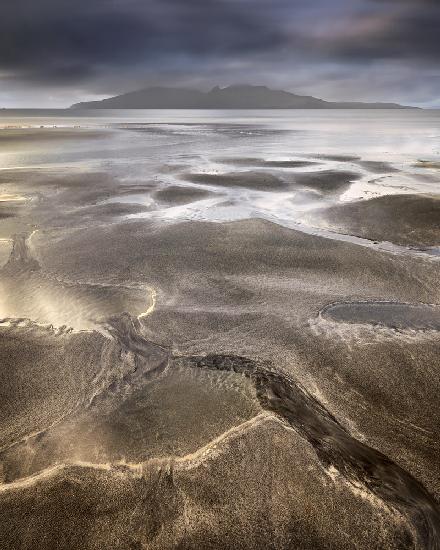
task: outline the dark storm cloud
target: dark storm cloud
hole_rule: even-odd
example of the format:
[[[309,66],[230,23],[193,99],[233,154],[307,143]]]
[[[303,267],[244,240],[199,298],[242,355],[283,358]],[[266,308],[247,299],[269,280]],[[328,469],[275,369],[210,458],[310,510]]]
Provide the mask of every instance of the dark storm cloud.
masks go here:
[[[0,85],[7,90],[26,82],[55,90],[68,90],[68,86],[76,86],[76,93],[109,95],[145,84],[169,84],[205,86],[217,83],[250,82],[286,87],[312,93],[317,83],[329,97],[340,83],[356,82],[360,73],[371,79],[373,67],[375,80],[389,81],[389,63],[393,64],[393,86],[414,80],[422,69],[427,71],[425,88],[417,93],[425,98],[432,94],[429,87],[438,77],[440,0],[75,0],[16,0],[2,5],[0,21]]]
[[[142,61],[155,60],[159,57],[173,55],[195,57],[229,55],[240,53],[264,51],[279,46],[283,41],[282,31],[273,25],[268,25],[266,20],[253,13],[252,4],[213,0],[152,0],[145,2],[126,1],[114,2],[98,0],[70,2],[55,0],[44,0],[40,2],[19,0],[5,9],[0,20],[0,68],[33,73],[39,68],[49,77],[52,73],[58,81],[65,70],[69,66],[101,69],[103,65],[115,66]]]

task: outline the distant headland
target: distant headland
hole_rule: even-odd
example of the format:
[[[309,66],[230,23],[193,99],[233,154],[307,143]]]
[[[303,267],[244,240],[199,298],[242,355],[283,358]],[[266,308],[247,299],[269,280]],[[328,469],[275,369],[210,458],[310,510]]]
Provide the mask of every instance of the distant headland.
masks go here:
[[[153,87],[123,94],[97,101],[76,103],[70,107],[73,109],[407,109],[416,108],[392,103],[335,102],[320,99],[310,96],[304,96],[281,90],[272,90],[265,86],[238,85],[221,88],[217,86],[208,92],[204,92],[190,89],[165,87]]]

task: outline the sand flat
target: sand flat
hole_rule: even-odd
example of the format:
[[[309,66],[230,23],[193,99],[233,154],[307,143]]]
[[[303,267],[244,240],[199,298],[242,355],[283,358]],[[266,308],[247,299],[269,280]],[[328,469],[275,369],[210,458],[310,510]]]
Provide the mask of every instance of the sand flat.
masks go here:
[[[188,121],[188,113],[129,115],[121,122],[105,121],[105,136],[86,131],[75,142],[74,127],[48,146],[49,129],[37,129],[7,145],[0,177],[1,195],[30,199],[0,203],[0,534],[1,548],[93,549],[244,548],[248,550],[302,548],[435,548],[440,539],[439,390],[438,258],[423,250],[439,240],[435,198],[412,166],[432,144],[416,114],[408,123],[409,132],[416,124],[415,150],[382,155],[368,125],[349,113],[356,123],[341,136],[338,115],[330,113],[322,124],[292,112],[292,123],[273,115],[257,123],[250,115],[204,114]],[[347,203],[342,195],[355,183],[361,188],[379,170],[384,190],[402,176],[412,191],[407,195]],[[380,126],[390,148],[395,138],[394,122],[385,114]],[[373,244],[374,237],[399,243],[386,249]],[[394,166],[403,172],[386,177]]]

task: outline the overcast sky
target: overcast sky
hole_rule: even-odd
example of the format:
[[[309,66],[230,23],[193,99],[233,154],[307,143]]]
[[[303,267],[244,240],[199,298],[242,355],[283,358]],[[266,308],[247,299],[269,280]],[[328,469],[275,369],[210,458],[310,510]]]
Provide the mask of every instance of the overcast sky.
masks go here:
[[[19,106],[62,107],[81,100],[96,99],[152,85],[186,86],[201,89],[238,83],[261,84],[332,100],[394,101],[425,106],[440,106],[440,0],[3,0],[0,10],[0,107]]]

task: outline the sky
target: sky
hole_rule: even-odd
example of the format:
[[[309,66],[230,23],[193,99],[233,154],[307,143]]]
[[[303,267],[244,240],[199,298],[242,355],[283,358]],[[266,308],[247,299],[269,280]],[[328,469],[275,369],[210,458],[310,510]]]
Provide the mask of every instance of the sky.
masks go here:
[[[390,101],[428,107],[440,107],[440,0],[12,0],[3,0],[0,10],[0,107],[63,107],[79,101],[98,99],[150,86],[160,85],[186,87],[207,90],[216,85],[248,84],[263,85],[329,100]]]

